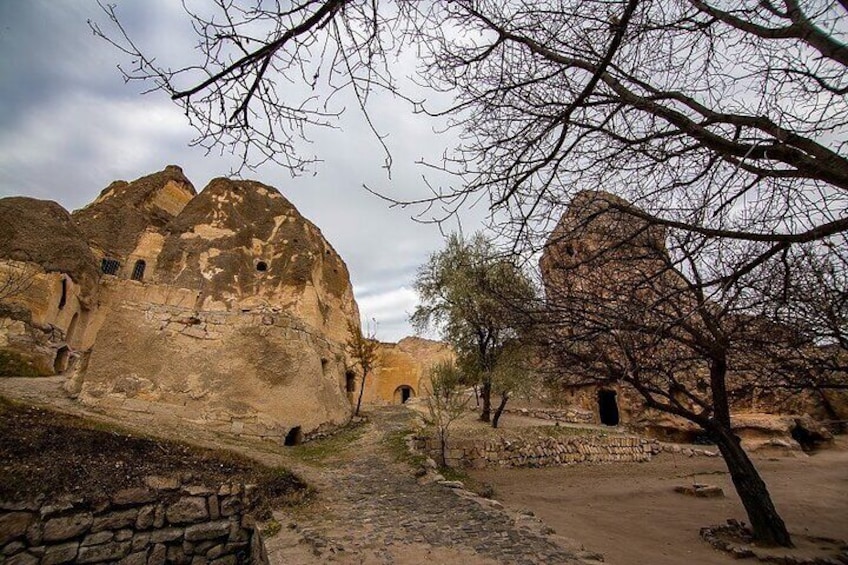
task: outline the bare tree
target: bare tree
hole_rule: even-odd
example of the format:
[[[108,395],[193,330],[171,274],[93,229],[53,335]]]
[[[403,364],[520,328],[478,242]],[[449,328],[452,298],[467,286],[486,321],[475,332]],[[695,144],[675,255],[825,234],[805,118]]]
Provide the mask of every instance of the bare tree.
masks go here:
[[[844,387],[846,373],[815,371],[823,351],[812,333],[765,314],[774,299],[760,291],[773,281],[773,271],[764,267],[750,271],[731,285],[713,288],[703,285],[726,262],[744,263],[755,250],[741,241],[731,248],[725,243],[708,250],[702,240],[694,253],[683,254],[691,243],[675,241],[678,254],[669,254],[664,242],[678,235],[620,210],[628,204],[610,194],[584,193],[574,200],[571,213],[563,218],[542,261],[546,292],[546,306],[534,329],[544,338],[545,356],[561,382],[571,386],[623,383],[641,397],[646,408],[661,411],[694,423],[708,434],[720,449],[758,541],[780,545],[791,545],[791,539],[753,463],[741,446],[731,424],[731,408],[749,401],[753,388],[768,390],[810,390],[812,385],[804,376],[817,375],[816,385],[820,390]],[[802,265],[795,265],[792,270],[798,276]],[[712,254],[716,262],[704,261]]]
[[[362,373],[358,398],[355,411],[355,416],[359,415],[362,400],[367,378],[370,373],[376,368],[379,358],[378,350],[379,346],[379,342],[376,338],[376,322],[373,327],[370,327],[367,335],[363,334],[361,328],[353,322],[349,320],[348,325],[349,336],[346,344],[346,348],[353,361],[358,365]]]

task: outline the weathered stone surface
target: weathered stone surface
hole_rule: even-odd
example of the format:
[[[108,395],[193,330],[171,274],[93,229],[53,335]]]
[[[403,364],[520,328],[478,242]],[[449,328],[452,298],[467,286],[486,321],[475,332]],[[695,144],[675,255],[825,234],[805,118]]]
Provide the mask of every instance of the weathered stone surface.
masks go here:
[[[99,531],[101,532],[93,533],[88,535],[82,540],[81,545],[86,546],[99,545],[111,541],[114,537],[114,533],[110,531]]]
[[[95,518],[92,527],[92,531],[96,532],[107,529],[111,530],[129,527],[135,524],[138,514],[138,509],[133,508],[129,509],[110,512],[109,513]]]
[[[194,525],[186,528],[185,535],[186,540],[193,541],[197,541],[213,539],[220,537],[227,536],[230,531],[230,522],[226,520],[221,520],[213,522],[208,522]]]
[[[119,565],[146,565],[147,561],[147,552],[143,551],[132,553],[119,561]]]
[[[197,522],[205,519],[209,516],[205,497],[183,497],[167,508],[166,515],[168,522],[174,524],[183,524]]]
[[[49,542],[66,540],[79,535],[88,531],[92,524],[93,520],[91,513],[81,513],[65,517],[54,518],[47,521],[44,525],[44,529],[43,540]]]
[[[27,529],[32,522],[34,517],[33,514],[26,512],[10,512],[0,516],[0,545],[3,545],[16,538],[23,537],[26,533]]]
[[[80,547],[77,559],[77,563],[113,562],[117,561],[129,554],[131,546],[130,542],[113,542],[107,544],[92,546]]]
[[[136,529],[143,530],[151,528],[154,522],[156,507],[152,505],[148,505],[139,509],[136,524]]]
[[[675,492],[691,496],[705,498],[715,498],[724,496],[723,490],[719,487],[714,485],[698,484],[692,484],[694,485],[677,486],[673,488]]]
[[[166,528],[154,530],[150,533],[150,540],[154,543],[169,542],[181,539],[184,533],[183,528]]]
[[[148,555],[147,565],[162,565],[165,563],[167,554],[167,547],[162,544],[155,544]]]
[[[32,555],[28,553],[24,552],[25,553],[19,553],[11,557],[6,560],[5,565],[34,565],[39,563],[39,558]]]
[[[133,488],[119,491],[112,496],[112,503],[119,506],[143,504],[151,502],[156,499],[156,493],[150,490],[143,488]]]
[[[56,545],[46,547],[44,556],[41,559],[41,565],[54,565],[56,564],[72,562],[77,556],[80,544],[77,542],[73,542],[69,543]]]
[[[145,478],[145,482],[149,488],[156,490],[176,490],[181,487],[179,480],[173,477],[149,476]]]

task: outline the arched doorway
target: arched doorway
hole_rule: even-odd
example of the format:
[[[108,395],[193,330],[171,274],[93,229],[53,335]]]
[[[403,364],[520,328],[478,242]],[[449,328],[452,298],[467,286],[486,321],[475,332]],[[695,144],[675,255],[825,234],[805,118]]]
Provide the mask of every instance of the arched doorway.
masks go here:
[[[63,346],[57,350],[56,357],[54,363],[54,373],[59,376],[67,370],[69,366],[70,354],[70,350],[68,346]]]
[[[598,407],[601,424],[611,426],[617,426],[620,420],[619,411],[616,398],[617,394],[614,390],[598,390]]]
[[[406,403],[409,399],[415,396],[414,390],[411,386],[405,385],[401,385],[395,390],[394,395],[394,403],[398,404],[402,404]]]

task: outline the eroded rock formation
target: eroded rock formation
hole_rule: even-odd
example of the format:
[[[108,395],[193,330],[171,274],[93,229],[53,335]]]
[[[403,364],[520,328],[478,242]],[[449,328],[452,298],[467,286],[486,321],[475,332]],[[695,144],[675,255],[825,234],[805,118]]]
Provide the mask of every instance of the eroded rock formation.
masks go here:
[[[4,270],[23,265],[45,280],[1,301],[5,309],[0,316],[0,349],[7,350],[11,335],[37,326],[59,330],[43,341],[44,363],[31,364],[39,374],[64,372],[70,377],[66,388],[84,402],[110,409],[149,411],[165,410],[227,432],[294,441],[320,428],[342,424],[350,418],[350,404],[345,391],[348,361],[344,349],[349,320],[358,325],[359,316],[345,264],[316,227],[302,216],[275,188],[256,182],[216,178],[198,195],[179,167],[172,166],[132,182],[115,181],[92,204],[70,216],[55,203],[1,199],[2,210],[24,208],[43,220],[30,230],[0,231],[0,256]],[[20,311],[14,318],[5,311],[14,307]]]

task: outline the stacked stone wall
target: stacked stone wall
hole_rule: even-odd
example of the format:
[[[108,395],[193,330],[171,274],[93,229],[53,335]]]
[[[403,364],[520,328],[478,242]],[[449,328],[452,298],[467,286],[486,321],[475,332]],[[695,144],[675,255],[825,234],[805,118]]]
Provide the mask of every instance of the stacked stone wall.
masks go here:
[[[77,563],[118,563],[126,565],[157,565],[165,563],[200,565],[232,565],[248,563],[267,564],[262,542],[251,513],[256,504],[255,486],[228,483],[215,489],[160,477],[147,477],[147,486],[119,491],[102,500],[42,500],[20,503],[0,502],[0,562],[7,565]]]
[[[570,407],[561,409],[551,408],[508,408],[503,411],[507,414],[511,414],[545,420],[570,423],[583,424],[588,424],[597,423],[594,414],[590,411],[579,408]]]
[[[447,464],[452,467],[478,468],[497,467],[550,467],[586,463],[590,464],[650,461],[661,449],[660,443],[654,440],[634,436],[593,434],[556,437],[542,437],[522,439],[511,439],[503,438],[479,440],[472,439],[450,440],[447,455]],[[415,447],[436,460],[440,460],[438,439],[434,437],[417,437]]]

